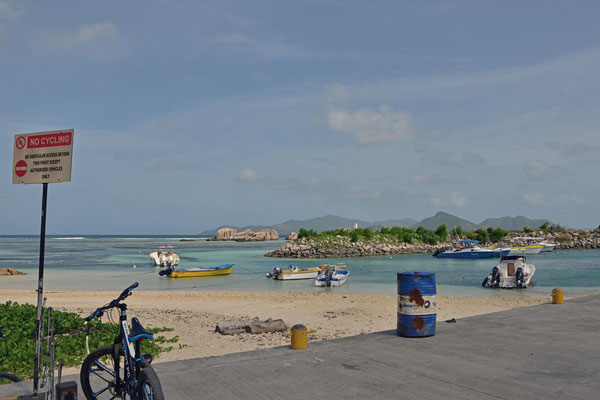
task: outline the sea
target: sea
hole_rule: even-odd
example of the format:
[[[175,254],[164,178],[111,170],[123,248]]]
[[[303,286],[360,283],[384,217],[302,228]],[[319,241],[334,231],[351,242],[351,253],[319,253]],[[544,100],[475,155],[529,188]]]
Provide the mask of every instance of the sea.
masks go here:
[[[139,290],[173,290],[293,291],[298,292],[333,291],[342,293],[397,294],[397,272],[428,271],[436,274],[437,295],[467,297],[550,297],[553,288],[561,288],[566,296],[600,293],[600,249],[584,250],[560,250],[528,256],[528,261],[536,266],[535,285],[525,290],[490,289],[480,286],[483,280],[497,263],[498,259],[439,259],[426,254],[347,258],[307,259],[266,258],[264,254],[283,245],[287,241],[237,242],[207,241],[205,237],[173,235],[81,235],[63,236],[47,235],[45,245],[43,291],[60,290],[122,290],[134,282],[140,282]],[[38,285],[40,240],[38,236],[0,236],[0,267],[11,267],[27,273],[27,275],[0,278],[0,289],[25,289],[36,290]],[[288,281],[276,281],[266,278],[266,274],[278,266],[296,265],[302,267],[318,266],[322,264],[346,264],[350,274],[346,284],[336,288],[316,288],[312,280]],[[171,245],[180,258],[179,266],[183,268],[235,264],[231,275],[199,278],[173,279],[160,276],[149,255],[161,245]]]

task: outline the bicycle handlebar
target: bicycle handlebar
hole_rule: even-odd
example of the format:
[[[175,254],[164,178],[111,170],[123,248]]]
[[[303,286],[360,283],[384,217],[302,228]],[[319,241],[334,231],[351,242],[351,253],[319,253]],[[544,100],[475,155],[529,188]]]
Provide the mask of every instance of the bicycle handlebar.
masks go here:
[[[106,309],[110,309],[117,306],[123,300],[129,296],[133,290],[139,286],[139,282],[135,282],[127,288],[120,294],[118,298],[113,300],[107,305],[98,308],[91,314],[86,318],[86,323],[97,317],[101,317]]]

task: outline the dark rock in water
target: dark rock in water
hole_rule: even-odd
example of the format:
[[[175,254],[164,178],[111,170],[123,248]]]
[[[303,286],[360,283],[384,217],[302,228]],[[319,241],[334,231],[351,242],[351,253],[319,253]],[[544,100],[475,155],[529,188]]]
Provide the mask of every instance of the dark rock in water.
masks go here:
[[[0,268],[0,276],[7,276],[22,275],[26,275],[26,273],[12,268]]]
[[[193,242],[196,240],[194,239],[181,239],[178,241],[183,242]]]

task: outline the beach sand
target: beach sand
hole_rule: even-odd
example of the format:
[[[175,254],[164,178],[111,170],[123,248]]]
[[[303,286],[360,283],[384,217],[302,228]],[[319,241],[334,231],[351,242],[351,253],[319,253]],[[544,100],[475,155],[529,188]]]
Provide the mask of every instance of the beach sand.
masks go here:
[[[162,333],[168,338],[178,335],[180,340],[174,345],[175,349],[160,355],[155,362],[161,362],[227,354],[290,344],[290,339],[279,333],[224,335],[214,332],[216,325],[237,322],[257,317],[261,320],[282,318],[289,327],[299,323],[316,332],[309,335],[309,341],[326,340],[372,332],[396,329],[397,313],[397,295],[346,294],[327,292],[300,293],[296,292],[194,291],[135,291],[127,300],[129,317],[137,316],[145,327],[172,327],[175,331]],[[437,296],[437,323],[453,318],[460,318],[549,302],[551,299],[494,297],[480,298]],[[84,316],[118,296],[119,292],[44,291],[47,305],[62,311],[74,312]],[[0,293],[0,302],[13,301],[24,303],[37,304],[37,294],[33,291],[2,289]],[[65,373],[77,373],[78,369],[70,369]],[[115,310],[113,315],[117,320],[118,314]],[[185,346],[179,349],[178,343]]]

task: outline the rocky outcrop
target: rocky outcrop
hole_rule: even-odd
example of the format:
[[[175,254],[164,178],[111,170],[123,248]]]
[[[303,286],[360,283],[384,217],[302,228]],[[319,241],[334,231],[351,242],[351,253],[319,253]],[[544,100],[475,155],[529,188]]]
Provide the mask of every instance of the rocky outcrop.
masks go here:
[[[296,232],[292,232],[287,236],[286,240],[296,240],[298,238],[298,234]]]
[[[26,273],[12,268],[0,268],[0,276],[7,276],[22,275],[26,275]]]
[[[214,239],[210,239],[208,240],[221,241],[255,241],[278,240],[279,236],[278,232],[272,229],[264,229],[257,232],[247,229],[242,232],[237,232],[237,230],[230,228],[226,227],[218,230]]]
[[[430,245],[422,243],[416,244],[401,243],[396,244],[369,242],[352,242],[348,239],[336,244],[318,241],[311,239],[300,239],[302,240],[291,241],[274,251],[264,255],[268,257],[297,258],[334,258],[351,257],[376,256],[398,254],[432,253],[438,248],[447,244]]]
[[[304,238],[300,239],[288,237],[289,242],[278,249],[266,254],[267,257],[298,258],[330,258],[374,256],[401,254],[432,253],[440,247],[449,247],[452,243],[439,243],[435,245],[420,243],[399,243],[368,241],[353,242],[347,237],[338,236],[334,238],[324,239]],[[531,232],[512,232],[500,243],[496,243],[498,247],[508,246],[512,245],[511,238],[522,236],[533,236],[557,244],[556,249],[591,249],[600,248],[600,228],[592,231],[586,230],[581,231],[565,230],[558,232],[537,231]]]

